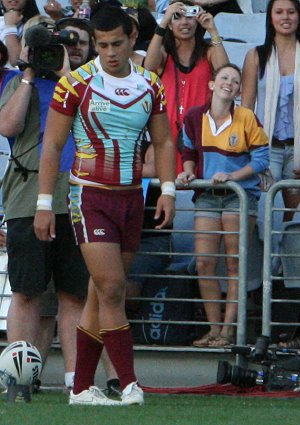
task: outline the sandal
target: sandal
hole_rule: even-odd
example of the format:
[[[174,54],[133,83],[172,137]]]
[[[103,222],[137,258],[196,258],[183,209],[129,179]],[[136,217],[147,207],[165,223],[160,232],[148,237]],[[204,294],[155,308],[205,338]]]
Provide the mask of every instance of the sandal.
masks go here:
[[[217,348],[221,348],[229,345],[234,344],[234,336],[232,335],[222,336],[224,335],[219,335],[209,342],[208,346],[210,347]]]
[[[300,349],[300,337],[297,337],[289,341],[285,342],[280,342],[278,343],[278,347],[282,348],[293,349]]]
[[[199,339],[194,340],[192,344],[195,347],[201,348],[202,347],[208,347],[210,342],[215,340],[218,336],[218,334],[213,334],[209,332],[209,333],[206,334]]]

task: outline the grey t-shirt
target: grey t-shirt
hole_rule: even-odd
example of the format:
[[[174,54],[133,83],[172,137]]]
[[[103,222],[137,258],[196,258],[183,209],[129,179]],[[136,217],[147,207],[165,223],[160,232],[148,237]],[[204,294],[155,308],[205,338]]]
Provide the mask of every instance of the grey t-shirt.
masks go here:
[[[26,181],[21,171],[17,171],[18,166],[16,162],[11,160],[3,181],[3,203],[5,216],[6,220],[18,218],[31,217],[35,216],[38,191],[38,172],[28,172]],[[34,170],[38,171],[39,165],[39,149],[40,123],[39,98],[37,90],[33,88],[25,121],[24,131],[16,137],[12,150],[13,157],[16,157],[20,164],[28,170]],[[57,214],[64,214],[68,213],[66,200],[68,189],[69,172],[59,174],[53,201],[53,211]],[[7,85],[0,99],[0,109],[4,106],[19,86],[22,76],[17,74]]]

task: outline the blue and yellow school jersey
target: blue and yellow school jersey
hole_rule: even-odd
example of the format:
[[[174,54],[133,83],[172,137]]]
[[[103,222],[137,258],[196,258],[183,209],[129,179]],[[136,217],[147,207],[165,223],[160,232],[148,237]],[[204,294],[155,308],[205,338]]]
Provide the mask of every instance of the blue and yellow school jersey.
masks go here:
[[[260,195],[259,184],[259,179],[256,174],[265,170],[269,164],[269,152],[268,139],[260,123],[254,113],[249,109],[239,106],[232,106],[231,113],[226,124],[217,130],[213,129],[209,112],[210,105],[192,107],[185,116],[183,132],[184,143],[183,162],[188,161],[194,161],[197,166],[197,178],[206,179],[211,179],[215,173],[220,172],[231,173],[242,168],[247,165],[252,167],[255,174],[249,178],[238,182],[243,187],[251,192],[256,196]]]

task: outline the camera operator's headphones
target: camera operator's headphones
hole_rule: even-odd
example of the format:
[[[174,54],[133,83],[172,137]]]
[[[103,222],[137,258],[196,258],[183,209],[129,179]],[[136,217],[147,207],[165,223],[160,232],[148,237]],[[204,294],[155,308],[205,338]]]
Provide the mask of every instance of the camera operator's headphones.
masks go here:
[[[88,56],[87,61],[89,61],[95,57],[96,55],[94,48],[93,41],[92,42],[93,32],[92,25],[90,21],[86,19],[69,17],[65,17],[60,19],[55,22],[55,30],[59,31],[66,28],[68,26],[72,26],[79,29],[86,31],[89,35],[89,52]]]

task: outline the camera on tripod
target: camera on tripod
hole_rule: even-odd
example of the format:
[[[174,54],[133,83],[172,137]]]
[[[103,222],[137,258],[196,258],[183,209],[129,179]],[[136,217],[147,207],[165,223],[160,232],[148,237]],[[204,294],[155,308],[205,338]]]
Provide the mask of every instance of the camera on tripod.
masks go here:
[[[28,65],[36,70],[59,71],[63,66],[65,50],[63,45],[76,45],[79,39],[79,34],[75,31],[62,30],[58,31],[50,30],[42,24],[37,24],[28,29],[25,34],[25,42],[28,47],[29,45],[28,61]]]
[[[298,352],[290,350],[279,350],[276,348],[269,348],[270,338],[262,335],[258,337],[254,348],[247,346],[235,346],[231,347],[231,353],[240,355],[249,361],[262,365],[261,370],[250,369],[235,365],[231,365],[226,361],[219,361],[217,375],[217,384],[224,384],[229,383],[242,388],[249,388],[258,385],[263,385],[266,390],[294,390],[300,387],[300,360]],[[289,359],[283,358],[289,355]]]

